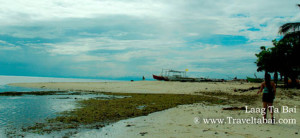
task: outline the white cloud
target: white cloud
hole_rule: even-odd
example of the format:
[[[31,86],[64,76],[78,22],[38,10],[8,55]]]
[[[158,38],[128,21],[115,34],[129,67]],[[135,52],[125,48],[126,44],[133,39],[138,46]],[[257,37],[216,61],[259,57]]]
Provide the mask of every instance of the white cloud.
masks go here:
[[[0,40],[0,50],[18,50],[22,48],[19,46],[17,46],[15,45],[2,40]]]

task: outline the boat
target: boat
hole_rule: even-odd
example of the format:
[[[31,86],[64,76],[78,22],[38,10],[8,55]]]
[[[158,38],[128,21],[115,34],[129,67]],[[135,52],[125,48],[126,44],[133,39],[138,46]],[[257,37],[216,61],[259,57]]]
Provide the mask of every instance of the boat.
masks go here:
[[[166,78],[162,76],[158,76],[153,74],[153,78],[157,80],[162,81],[160,80],[168,81],[167,78]]]
[[[186,74],[187,70],[185,71],[180,71],[169,69],[162,69],[162,70],[160,74],[161,75],[154,75],[153,73],[153,78],[160,81],[172,81],[189,82],[212,82],[210,81],[218,82],[222,82],[225,80],[223,79],[215,79],[201,78],[197,78],[187,77]]]
[[[247,77],[247,81],[250,82],[260,83],[264,81],[264,79],[259,78],[255,78]]]

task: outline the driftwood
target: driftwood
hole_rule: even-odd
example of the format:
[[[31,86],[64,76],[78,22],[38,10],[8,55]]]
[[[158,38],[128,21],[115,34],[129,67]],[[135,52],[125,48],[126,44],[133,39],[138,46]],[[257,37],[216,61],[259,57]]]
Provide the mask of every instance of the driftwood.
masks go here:
[[[222,110],[246,110],[246,108],[244,107],[230,107],[226,108],[222,108]]]
[[[234,92],[245,92],[257,89],[260,89],[260,87],[251,87],[247,89],[234,89]]]

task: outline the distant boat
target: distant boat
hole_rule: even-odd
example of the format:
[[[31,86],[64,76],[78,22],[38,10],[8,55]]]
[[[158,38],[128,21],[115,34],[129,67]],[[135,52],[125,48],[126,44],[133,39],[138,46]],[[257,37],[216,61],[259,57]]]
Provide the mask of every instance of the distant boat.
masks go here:
[[[247,81],[250,82],[260,83],[264,81],[264,79],[259,78],[255,78],[247,77]]]
[[[153,78],[160,81],[162,80],[167,81],[173,81],[190,82],[208,82],[212,81],[217,82],[222,82],[226,80],[222,79],[216,79],[200,78],[195,78],[187,77],[186,75],[186,71],[179,71],[168,69],[162,69],[162,71],[160,75],[154,75],[153,73]]]
[[[168,81],[167,78],[166,78],[162,76],[158,76],[153,74],[153,78],[157,80],[161,80]]]

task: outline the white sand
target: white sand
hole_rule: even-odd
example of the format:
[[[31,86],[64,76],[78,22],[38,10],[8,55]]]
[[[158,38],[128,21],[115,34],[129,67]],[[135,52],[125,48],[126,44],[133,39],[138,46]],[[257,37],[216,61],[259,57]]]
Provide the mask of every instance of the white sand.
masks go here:
[[[193,105],[183,105],[176,108],[169,109],[164,111],[153,113],[149,115],[120,121],[112,125],[106,127],[101,130],[92,130],[76,134],[74,137],[90,137],[88,138],[107,137],[120,138],[125,136],[133,138],[134,137],[142,137],[141,133],[146,132],[145,137],[215,137],[284,137],[295,137],[300,136],[294,133],[300,130],[299,124],[295,125],[275,124],[277,125],[265,124],[205,124],[201,123],[197,124],[193,122],[195,117],[208,118],[224,118],[228,117],[239,118],[262,117],[257,114],[245,114],[245,111],[225,111],[221,110],[223,106],[205,106],[201,104],[195,104]],[[299,120],[299,116],[296,118]],[[130,127],[126,126],[130,124]],[[288,117],[286,116],[280,116],[283,117]],[[296,115],[292,116],[295,117]]]
[[[105,127],[99,130],[89,130],[80,132],[73,137],[141,137],[144,132],[144,137],[289,137],[287,138],[299,137],[300,127],[299,123],[300,119],[299,106],[300,108],[300,99],[299,95],[289,97],[283,93],[292,92],[300,93],[300,90],[289,90],[277,89],[277,97],[274,103],[275,107],[281,108],[283,106],[296,107],[299,111],[295,113],[279,113],[275,114],[276,120],[281,119],[296,119],[296,124],[277,124],[273,125],[269,124],[203,124],[203,122],[196,124],[194,122],[194,117],[207,118],[225,118],[229,117],[238,118],[249,118],[253,117],[257,118],[261,118],[262,114],[253,114],[245,113],[245,111],[226,111],[222,110],[223,107],[236,106],[240,107],[249,106],[245,104],[237,103],[232,105],[218,106],[206,106],[202,104],[183,105],[163,111],[150,114],[147,116],[143,116],[120,121],[111,125]],[[203,92],[220,91],[240,95],[256,95],[257,90],[248,91],[244,93],[234,92],[235,89],[246,89],[252,87],[257,87],[260,85],[256,83],[225,82],[227,83],[193,83],[171,82],[142,81],[140,82],[124,82],[80,83],[32,83],[28,84],[24,83],[20,84],[12,84],[16,86],[41,88],[39,87],[64,90],[87,90],[107,92],[143,93],[170,93],[193,94],[198,94]],[[261,98],[251,107],[262,108],[261,95],[257,95]]]

